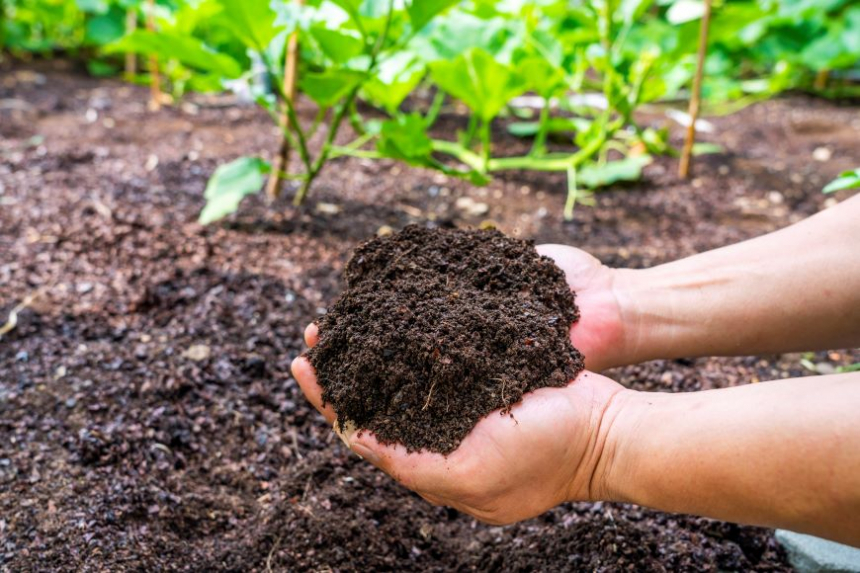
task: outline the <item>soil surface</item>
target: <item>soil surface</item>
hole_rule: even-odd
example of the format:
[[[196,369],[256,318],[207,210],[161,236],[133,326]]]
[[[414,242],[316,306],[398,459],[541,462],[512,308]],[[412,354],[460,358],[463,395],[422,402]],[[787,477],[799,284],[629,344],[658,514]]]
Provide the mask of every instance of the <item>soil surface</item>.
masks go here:
[[[323,391],[324,402],[330,403],[338,416],[338,423],[373,432],[382,443],[401,443],[410,451],[426,450],[444,454],[453,452],[478,421],[496,409],[505,414],[528,392],[544,387],[564,387],[584,368],[583,357],[570,343],[570,328],[580,316],[564,274],[550,258],[539,256],[532,242],[509,238],[496,230],[464,230],[428,229],[411,225],[391,237],[373,239],[357,248],[345,271],[346,290],[319,323],[321,340],[308,354]]]
[[[302,395],[288,372],[291,360],[303,350],[302,328],[325,313],[343,289],[340,279],[349,252],[383,226],[477,226],[487,218],[511,236],[580,246],[612,266],[645,267],[767,233],[801,219],[849,195],[823,196],[819,190],[838,172],[860,165],[860,107],[795,96],[758,104],[729,117],[708,118],[714,129],[702,138],[722,145],[725,152],[697,158],[692,181],[677,180],[675,160],[660,157],[646,169],[644,182],[599,193],[593,207],[578,205],[573,223],[563,223],[564,176],[513,172],[483,188],[391,162],[339,159],[325,171],[305,211],[289,208],[290,193],[272,208],[256,197],[243,202],[240,214],[223,224],[202,229],[196,222],[206,181],[217,165],[241,155],[276,151],[277,133],[264,112],[223,97],[195,96],[155,114],[146,111],[147,89],[87,77],[66,63],[0,64],[0,322],[30,295],[40,295],[18,314],[18,326],[0,341],[0,571],[515,570],[783,571],[789,568],[770,531],[615,504],[567,504],[513,527],[488,527],[448,509],[432,507],[347,451]],[[807,375],[797,355],[650,362],[606,373],[631,388],[650,391],[693,391]],[[835,349],[809,357],[823,368],[860,360],[859,354]],[[440,120],[441,135],[464,127],[462,116],[450,107]],[[529,142],[503,136],[501,152],[528,150]],[[668,122],[658,109],[644,119],[657,128]],[[673,143],[680,144],[683,130],[672,125]]]

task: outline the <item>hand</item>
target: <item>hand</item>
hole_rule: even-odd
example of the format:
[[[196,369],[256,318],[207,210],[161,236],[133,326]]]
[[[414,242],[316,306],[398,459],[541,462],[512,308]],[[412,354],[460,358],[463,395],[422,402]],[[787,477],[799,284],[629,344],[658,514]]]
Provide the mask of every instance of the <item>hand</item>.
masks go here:
[[[564,272],[569,285],[576,294],[576,303],[580,310],[581,318],[571,329],[572,344],[584,355],[586,367],[593,371],[599,371],[633,362],[625,353],[625,332],[620,301],[617,291],[617,271],[605,266],[593,256],[579,249],[561,245],[548,244],[537,246],[538,252],[553,259]]]
[[[403,446],[383,446],[368,432],[348,432],[341,436],[351,449],[433,504],[450,506],[490,524],[506,524],[533,517],[565,501],[601,499],[606,496],[604,479],[607,474],[611,448],[607,448],[607,436],[619,409],[611,406],[627,392],[617,383],[594,373],[584,372],[565,388],[544,388],[528,394],[511,411],[513,417],[494,412],[481,420],[455,451],[447,456],[424,452],[408,454]],[[330,406],[322,407],[321,392],[313,369],[307,358],[299,357],[292,363],[293,374],[307,397],[331,424],[335,423],[335,414]],[[318,339],[316,326],[311,324],[306,331],[306,340],[309,346],[315,345]]]

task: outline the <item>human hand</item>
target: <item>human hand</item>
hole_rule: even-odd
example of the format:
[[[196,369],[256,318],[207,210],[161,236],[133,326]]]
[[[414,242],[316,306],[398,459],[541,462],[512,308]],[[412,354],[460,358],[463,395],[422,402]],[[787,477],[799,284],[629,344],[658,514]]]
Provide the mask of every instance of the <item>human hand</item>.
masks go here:
[[[596,371],[631,363],[631,358],[625,355],[626,349],[625,323],[622,319],[621,297],[619,293],[617,271],[604,265],[596,258],[584,251],[564,245],[548,244],[537,246],[537,251],[542,255],[552,258],[564,272],[569,286],[576,294],[576,303],[580,310],[581,318],[571,329],[572,344],[584,355],[586,366],[589,370]]]
[[[494,412],[480,421],[455,451],[447,456],[428,452],[408,453],[402,445],[381,445],[370,432],[343,431],[342,437],[352,450],[434,504],[450,506],[490,524],[506,524],[533,517],[565,501],[601,499],[606,497],[605,482],[612,448],[607,446],[612,421],[620,409],[613,406],[626,391],[621,386],[605,377],[589,372],[584,372],[564,388],[543,388],[525,395],[522,401],[513,407],[510,416]],[[299,357],[292,363],[293,374],[307,397],[329,422],[335,424],[336,416],[330,405],[322,406],[321,392],[313,368],[305,357]],[[305,335],[308,346],[314,346],[318,339],[316,325],[310,325]]]

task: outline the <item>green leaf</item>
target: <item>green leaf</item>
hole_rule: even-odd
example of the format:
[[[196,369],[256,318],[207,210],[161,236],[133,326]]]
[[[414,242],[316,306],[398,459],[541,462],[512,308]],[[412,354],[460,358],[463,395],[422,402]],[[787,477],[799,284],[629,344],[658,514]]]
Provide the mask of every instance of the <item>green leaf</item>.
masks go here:
[[[426,125],[423,117],[419,114],[400,115],[394,119],[383,122],[381,128],[380,137],[377,143],[378,151],[388,157],[404,161],[412,165],[423,166],[428,165],[432,151],[431,141],[425,132]]]
[[[204,195],[206,204],[199,217],[200,224],[207,225],[235,212],[245,196],[259,192],[264,182],[264,175],[270,171],[270,164],[257,157],[243,157],[218,167],[208,182]]]
[[[860,188],[860,168],[850,171],[846,171],[840,174],[839,177],[827,185],[823,190],[824,193],[831,193],[842,190],[849,189]]]
[[[94,14],[103,14],[107,12],[109,8],[109,3],[105,0],[76,0],[76,3],[79,9],[83,12]]]
[[[701,142],[697,143],[694,143],[692,151],[693,155],[697,156],[702,155],[716,154],[723,153],[724,149],[721,145],[713,143],[705,142]]]
[[[108,13],[88,19],[86,23],[85,38],[88,43],[99,46],[102,46],[121,38],[125,32],[124,14],[117,10],[112,10]]]
[[[843,366],[837,368],[837,372],[839,373],[860,372],[860,363],[856,363],[851,365]]]
[[[391,115],[395,115],[400,105],[415,88],[424,76],[425,68],[414,55],[408,52],[399,52],[392,57],[383,60],[377,67],[375,76],[371,77],[362,87],[364,98],[374,104],[387,110]]]
[[[323,26],[315,26],[310,29],[311,34],[317,42],[324,53],[334,62],[340,64],[346,62],[362,53],[364,49],[364,42],[359,38],[343,32],[322,27]]]
[[[448,8],[458,3],[458,0],[412,0],[407,8],[408,13],[414,30],[418,31],[422,29],[437,15]]]
[[[674,25],[679,25],[691,21],[699,19],[704,15],[704,2],[701,0],[678,0],[671,5],[666,15],[668,22]]]
[[[359,11],[363,0],[329,0],[334,4],[346,12],[351,20],[357,25],[361,23],[361,17]]]
[[[318,73],[306,73],[301,76],[299,84],[301,91],[307,95],[323,108],[329,108],[339,101],[364,80],[366,74],[359,72],[341,69],[333,69]]]
[[[577,182],[583,186],[590,188],[596,188],[622,181],[636,181],[640,179],[643,167],[651,163],[651,156],[644,155],[642,156],[630,157],[617,161],[610,161],[602,165],[588,165],[580,169],[577,174]]]
[[[271,9],[268,0],[219,0],[224,10],[225,21],[237,37],[247,48],[262,52],[280,30],[275,24],[276,15]]]
[[[508,66],[499,63],[486,51],[478,48],[474,48],[451,61],[434,62],[430,67],[433,79],[442,90],[461,100],[481,119],[486,122],[497,116],[510,99],[523,93],[527,88],[525,80]]]
[[[147,30],[136,30],[131,33],[105,47],[104,52],[108,54],[115,53],[131,53],[147,55],[156,55],[165,59],[175,59],[188,66],[207,72],[216,73],[226,78],[238,78],[242,73],[242,67],[238,62],[228,55],[216,52],[207,46],[200,40],[190,36],[180,35],[170,31],[154,32]]]
[[[545,98],[549,98],[555,94],[559,90],[566,88],[565,76],[562,70],[554,66],[542,56],[534,55],[525,58],[518,62],[517,68],[518,72],[524,80],[528,89]]]

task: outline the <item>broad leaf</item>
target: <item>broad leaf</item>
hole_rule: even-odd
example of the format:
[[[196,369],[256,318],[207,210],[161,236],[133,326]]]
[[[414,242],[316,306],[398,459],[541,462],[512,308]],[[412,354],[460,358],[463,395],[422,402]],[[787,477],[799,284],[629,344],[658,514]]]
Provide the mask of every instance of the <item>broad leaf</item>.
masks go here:
[[[362,86],[363,96],[373,104],[383,108],[391,114],[395,114],[400,105],[415,88],[424,76],[425,68],[412,53],[400,52],[385,60],[379,64],[375,76],[371,78]]]
[[[125,16],[124,12],[118,9],[111,9],[108,13],[87,19],[85,33],[85,38],[87,42],[99,46],[103,46],[122,37],[125,32]]]
[[[577,182],[584,187],[596,188],[622,181],[636,181],[640,179],[643,167],[651,162],[650,156],[645,155],[641,156],[630,157],[617,161],[610,161],[603,165],[588,165],[577,171]]]
[[[450,7],[458,3],[458,0],[412,0],[407,8],[408,13],[414,30],[418,31],[425,27],[435,16]]]
[[[842,190],[849,189],[860,188],[860,168],[850,171],[842,172],[839,177],[827,185],[823,190],[824,193],[831,193]]]
[[[225,20],[239,40],[248,48],[258,51],[263,51],[279,31],[275,24],[275,14],[267,0],[220,0],[224,10]]]
[[[105,53],[131,53],[147,55],[156,55],[165,59],[174,59],[190,67],[199,69],[205,72],[217,73],[226,78],[238,78],[242,73],[242,67],[238,62],[228,55],[216,52],[208,47],[200,40],[191,36],[179,35],[169,31],[161,32],[142,30],[136,30],[105,47]]]
[[[566,88],[565,77],[563,71],[553,65],[543,56],[534,55],[525,58],[518,62],[517,68],[518,72],[524,80],[528,89],[545,98],[549,98],[560,90]]]
[[[666,18],[672,25],[679,25],[691,21],[699,19],[703,16],[705,8],[703,0],[678,0],[667,10]]]
[[[357,23],[360,22],[361,17],[359,12],[362,2],[361,0],[329,0],[334,4],[341,8],[349,15],[350,19]]]
[[[300,78],[299,84],[301,91],[316,102],[321,108],[330,108],[361,83],[365,77],[364,73],[340,69],[333,69],[320,73],[305,73]]]
[[[442,90],[461,100],[481,119],[486,122],[497,116],[510,99],[523,93],[527,88],[525,80],[508,66],[499,63],[488,53],[481,49],[472,49],[451,61],[441,61],[431,64],[430,68],[433,79]]]
[[[199,217],[199,222],[204,225],[209,224],[235,212],[245,196],[259,192],[264,182],[264,175],[270,171],[270,164],[257,157],[243,157],[218,167],[208,182],[204,196],[206,200],[206,204]]]
[[[313,26],[310,31],[324,53],[334,62],[340,64],[346,62],[362,53],[364,48],[364,42],[359,38],[337,30],[333,30],[320,26]]]
[[[425,131],[425,122],[423,117],[419,114],[400,115],[395,119],[383,122],[381,127],[380,138],[377,143],[377,150],[388,157],[404,161],[410,164],[422,166],[428,164],[432,149],[431,141]]]

